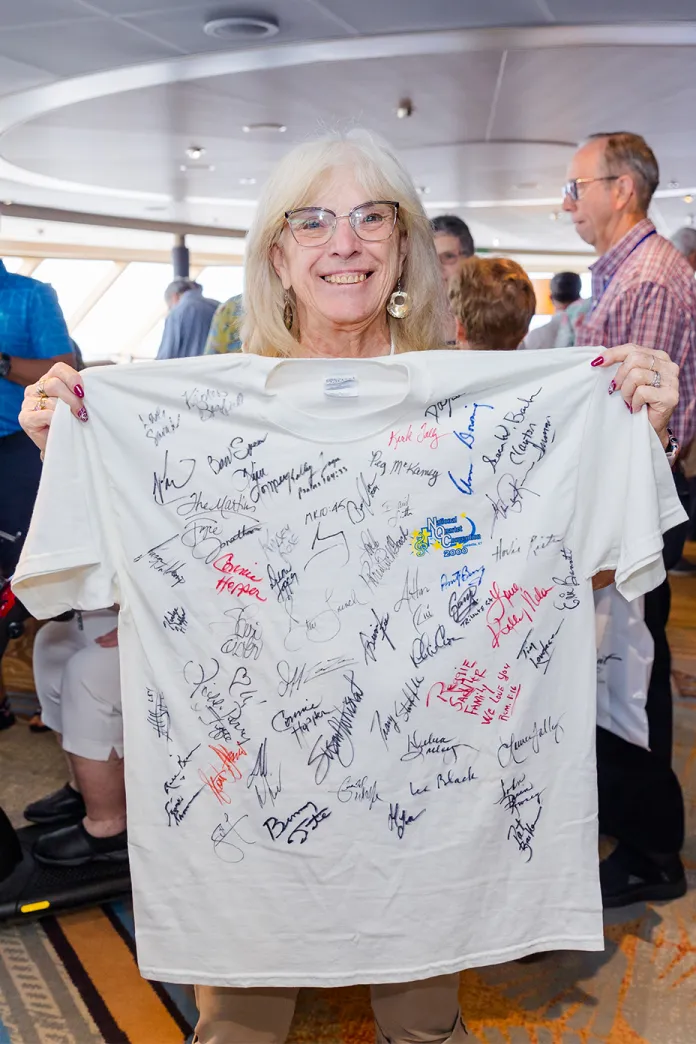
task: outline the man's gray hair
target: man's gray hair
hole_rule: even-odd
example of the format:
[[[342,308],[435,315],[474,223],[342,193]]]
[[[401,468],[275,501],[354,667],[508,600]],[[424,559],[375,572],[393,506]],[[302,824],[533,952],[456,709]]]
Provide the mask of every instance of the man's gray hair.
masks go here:
[[[671,242],[682,255],[686,257],[696,252],[696,228],[690,227],[681,227],[671,238]]]
[[[172,281],[165,290],[164,297],[166,303],[168,306],[175,296],[180,296],[192,290],[202,290],[201,285],[190,279],[181,277]]]
[[[634,186],[638,203],[641,210],[646,214],[653,195],[659,183],[659,167],[654,153],[642,136],[625,131],[601,132],[590,135],[585,141],[605,140],[604,162],[607,174],[612,175],[631,174],[634,179]]]

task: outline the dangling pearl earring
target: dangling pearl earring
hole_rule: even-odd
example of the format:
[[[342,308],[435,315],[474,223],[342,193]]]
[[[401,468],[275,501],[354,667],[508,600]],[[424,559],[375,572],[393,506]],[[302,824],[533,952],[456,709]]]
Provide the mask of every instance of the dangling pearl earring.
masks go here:
[[[402,319],[409,314],[411,307],[411,303],[409,294],[401,288],[401,278],[399,277],[396,290],[392,294],[387,305],[387,310],[391,316],[398,319]]]
[[[283,319],[285,327],[288,331],[291,331],[293,325],[294,315],[291,299],[288,290],[285,290],[284,301]]]

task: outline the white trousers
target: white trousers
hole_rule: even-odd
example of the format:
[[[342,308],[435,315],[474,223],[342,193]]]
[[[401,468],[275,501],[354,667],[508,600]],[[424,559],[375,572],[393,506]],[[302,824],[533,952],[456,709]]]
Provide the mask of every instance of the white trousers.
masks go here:
[[[98,761],[107,761],[113,749],[119,757],[123,757],[123,737],[118,648],[102,648],[94,640],[113,629],[117,623],[117,614],[109,609],[79,614],[68,622],[49,621],[37,634],[34,645],[33,666],[36,687],[41,706],[43,723],[62,735],[63,748],[67,752]]]

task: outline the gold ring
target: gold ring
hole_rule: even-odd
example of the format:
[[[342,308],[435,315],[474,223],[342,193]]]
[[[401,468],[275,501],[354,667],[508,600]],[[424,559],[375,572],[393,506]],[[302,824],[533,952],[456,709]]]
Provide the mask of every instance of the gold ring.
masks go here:
[[[45,377],[41,377],[37,383],[37,394],[39,398],[44,397],[48,397],[45,391],[44,381]]]
[[[34,411],[45,410],[46,408],[46,404],[48,400],[48,396],[43,395],[45,397],[38,398],[36,403],[33,409]]]

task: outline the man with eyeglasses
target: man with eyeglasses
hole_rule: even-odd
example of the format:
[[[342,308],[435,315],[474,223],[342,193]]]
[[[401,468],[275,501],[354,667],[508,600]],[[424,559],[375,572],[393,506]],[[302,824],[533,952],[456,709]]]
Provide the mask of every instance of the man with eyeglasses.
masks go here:
[[[660,177],[656,157],[642,137],[626,132],[592,134],[571,159],[562,207],[570,214],[579,236],[596,249],[600,259],[592,266],[592,307],[581,330],[582,343],[609,348],[629,343],[667,353],[681,368],[681,400],[672,418],[674,433],[683,447],[692,439],[696,425],[696,284],[688,264],[669,241],[659,235],[646,214]],[[600,867],[604,906],[616,907],[639,901],[677,898],[687,890],[684,869],[679,855],[684,839],[684,809],[681,788],[672,767],[672,713],[670,652],[665,630],[671,604],[668,581],[645,596],[645,620],[654,640],[655,652],[647,699],[650,750],[630,744],[600,727],[597,731],[600,830],[618,839],[618,847]],[[664,535],[664,556],[667,569],[679,560],[683,546],[686,526],[679,526]],[[652,384],[660,387],[660,373],[655,373]]]

